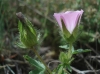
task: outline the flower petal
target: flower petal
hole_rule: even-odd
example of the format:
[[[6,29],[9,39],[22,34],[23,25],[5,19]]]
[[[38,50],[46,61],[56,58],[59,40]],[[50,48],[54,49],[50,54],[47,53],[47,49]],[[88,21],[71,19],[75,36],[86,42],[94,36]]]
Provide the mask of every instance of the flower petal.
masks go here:
[[[65,24],[67,30],[72,34],[73,31],[80,19],[80,15],[82,15],[83,11],[80,13],[80,11],[68,11],[63,14],[61,14],[61,17],[63,21]]]
[[[82,15],[84,11],[82,10],[77,12],[79,12],[79,16],[78,14],[76,24],[79,25],[81,18]]]
[[[62,29],[62,27],[61,16],[62,13],[54,13],[54,15],[53,15],[58,23],[61,29]]]

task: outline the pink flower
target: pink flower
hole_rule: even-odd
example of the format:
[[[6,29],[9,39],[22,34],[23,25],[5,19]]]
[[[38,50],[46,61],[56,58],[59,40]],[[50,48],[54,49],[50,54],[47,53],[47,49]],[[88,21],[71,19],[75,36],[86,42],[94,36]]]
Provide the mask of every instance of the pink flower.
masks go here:
[[[59,25],[59,27],[60,27],[62,31],[63,27],[62,29],[62,21],[63,21],[66,28],[69,32],[71,35],[73,32],[73,31],[78,24],[79,24],[81,17],[83,13],[83,10],[79,10],[81,11],[78,10],[76,11],[67,11],[64,13],[54,13],[54,16]]]

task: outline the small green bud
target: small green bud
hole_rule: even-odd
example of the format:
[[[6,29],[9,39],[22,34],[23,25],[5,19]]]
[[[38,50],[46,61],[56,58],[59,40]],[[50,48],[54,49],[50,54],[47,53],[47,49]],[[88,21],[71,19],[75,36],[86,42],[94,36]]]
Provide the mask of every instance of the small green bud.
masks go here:
[[[32,24],[28,19],[24,17],[24,23],[23,20],[21,24],[21,19],[18,23],[18,27],[20,36],[20,41],[28,48],[30,48],[36,45],[37,43],[37,35],[35,30],[33,26],[32,25]]]

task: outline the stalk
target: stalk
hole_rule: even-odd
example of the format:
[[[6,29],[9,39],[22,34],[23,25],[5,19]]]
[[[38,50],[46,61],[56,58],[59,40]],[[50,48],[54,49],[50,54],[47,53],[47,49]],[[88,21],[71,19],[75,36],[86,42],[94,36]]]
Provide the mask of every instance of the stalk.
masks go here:
[[[50,74],[52,74],[51,70],[48,68],[46,64],[38,53],[33,47],[32,49],[33,51],[38,58],[44,65],[49,73]]]
[[[68,53],[68,59],[71,59],[72,57],[72,43],[69,44],[69,49],[67,55]]]

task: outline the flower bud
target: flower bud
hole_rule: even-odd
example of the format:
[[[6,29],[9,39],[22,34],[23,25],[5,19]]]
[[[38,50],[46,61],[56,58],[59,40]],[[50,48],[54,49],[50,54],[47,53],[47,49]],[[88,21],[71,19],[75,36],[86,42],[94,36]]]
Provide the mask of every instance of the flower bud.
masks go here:
[[[81,17],[83,13],[83,10],[79,10],[81,11],[78,10],[76,11],[68,11],[64,13],[54,13],[54,16],[56,20],[57,21],[60,28],[63,33],[65,39],[69,42],[74,42],[76,38],[78,29],[78,25],[80,21]]]
[[[24,19],[22,20],[24,20],[21,24],[21,20],[19,21],[18,26],[20,37],[20,41],[28,48],[30,48],[36,45],[37,43],[37,35],[35,30],[33,26],[32,25],[32,24],[27,18],[23,17]]]

